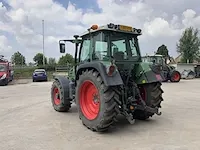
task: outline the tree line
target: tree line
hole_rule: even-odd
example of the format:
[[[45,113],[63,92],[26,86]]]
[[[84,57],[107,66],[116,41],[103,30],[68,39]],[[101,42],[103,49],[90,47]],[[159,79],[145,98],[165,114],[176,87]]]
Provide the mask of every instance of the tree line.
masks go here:
[[[34,63],[28,63],[27,65],[26,60],[25,56],[24,56],[18,51],[14,53],[11,57],[11,62],[16,66],[42,66],[43,64],[43,54],[41,53],[37,53],[33,58]],[[48,58],[45,56],[44,55],[45,65],[49,65],[53,66],[58,65],[64,65],[68,64],[73,65],[74,63],[74,59],[72,55],[67,53],[67,54],[59,58],[58,62],[57,63],[55,58]]]
[[[184,30],[179,40],[176,44],[176,50],[178,54],[181,54],[181,58],[180,62],[183,63],[189,63],[200,62],[200,43],[199,30],[197,28],[189,27]],[[168,49],[166,45],[162,44],[163,45],[159,46],[156,52],[156,54],[158,54],[162,55],[166,58],[170,58]]]

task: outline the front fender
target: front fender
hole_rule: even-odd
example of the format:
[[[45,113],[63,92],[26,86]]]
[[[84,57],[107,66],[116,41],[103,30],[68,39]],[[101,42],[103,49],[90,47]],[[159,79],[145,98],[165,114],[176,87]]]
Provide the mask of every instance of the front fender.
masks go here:
[[[106,86],[110,86],[123,85],[123,81],[122,80],[119,72],[117,70],[116,73],[112,76],[108,76],[106,72],[106,66],[108,65],[101,62],[97,61],[99,62],[92,62],[92,63],[90,62],[82,64],[80,64],[77,68],[76,79],[78,79],[78,77],[82,72],[83,71],[86,69],[93,69],[99,72],[103,81]]]
[[[67,102],[69,98],[70,99],[72,100],[73,98],[74,93],[75,95],[75,90],[74,83],[67,78],[63,76],[55,76],[54,79],[58,81],[60,84],[62,88],[64,95],[63,103],[65,103],[65,99]]]

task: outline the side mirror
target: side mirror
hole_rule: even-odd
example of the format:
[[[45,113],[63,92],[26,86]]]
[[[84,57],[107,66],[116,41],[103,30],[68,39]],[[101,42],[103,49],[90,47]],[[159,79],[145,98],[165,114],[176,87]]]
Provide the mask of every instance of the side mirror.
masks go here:
[[[60,53],[65,53],[65,43],[60,43],[59,45],[60,49]]]

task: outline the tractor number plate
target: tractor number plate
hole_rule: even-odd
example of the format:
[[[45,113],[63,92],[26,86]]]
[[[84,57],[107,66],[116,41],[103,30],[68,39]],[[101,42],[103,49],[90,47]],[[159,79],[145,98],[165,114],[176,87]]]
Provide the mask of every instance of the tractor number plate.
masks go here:
[[[119,28],[120,30],[125,31],[132,32],[133,28],[129,26],[120,25]]]

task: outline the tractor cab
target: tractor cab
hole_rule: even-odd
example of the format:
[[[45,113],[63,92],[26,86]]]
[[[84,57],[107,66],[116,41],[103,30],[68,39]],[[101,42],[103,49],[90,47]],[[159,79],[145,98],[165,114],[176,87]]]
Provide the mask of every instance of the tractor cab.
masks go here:
[[[149,62],[155,64],[163,65],[165,62],[165,61],[162,55],[161,55],[155,54],[157,55],[148,56],[150,55],[144,56],[142,57],[142,61],[147,62]]]
[[[79,36],[73,36],[76,38],[72,40],[62,40],[58,43],[60,43],[60,52],[63,53],[65,52],[65,42],[70,42],[75,43],[76,47],[75,54],[75,64],[79,65],[91,62],[102,62],[107,69],[107,74],[111,74],[115,73],[116,69],[121,72],[128,72],[129,68],[134,68],[135,64],[142,62],[141,57],[138,40],[138,38],[142,33],[141,29],[137,29],[129,26],[117,25],[111,23],[103,26],[94,25],[90,28],[83,34]],[[75,67],[75,71],[77,71],[77,67]],[[78,47],[80,48],[78,51]]]
[[[80,50],[78,55],[76,55],[80,58],[76,61],[81,62],[88,62],[100,60],[101,61],[108,61],[113,59],[117,61],[138,61],[140,58],[140,53],[139,49],[137,36],[142,34],[141,33],[141,29],[137,29],[127,26],[108,24],[109,25],[98,27],[97,25],[93,25],[87,32],[80,36],[75,36],[76,40],[61,40],[60,42],[60,52],[63,53],[65,52],[65,45],[61,42],[64,41],[70,41],[73,43],[80,44]]]

